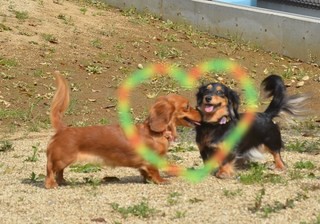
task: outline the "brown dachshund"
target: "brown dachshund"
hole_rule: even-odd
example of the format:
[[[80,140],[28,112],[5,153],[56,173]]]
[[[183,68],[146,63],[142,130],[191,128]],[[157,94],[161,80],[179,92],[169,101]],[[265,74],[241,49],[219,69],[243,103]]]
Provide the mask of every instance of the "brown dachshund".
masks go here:
[[[66,167],[73,163],[80,161],[91,161],[100,162],[105,165],[138,168],[145,181],[151,181],[155,183],[161,183],[167,181],[160,176],[158,169],[140,157],[130,143],[119,125],[76,127],[68,127],[62,122],[62,117],[69,104],[69,90],[67,82],[60,74],[59,72],[55,72],[57,87],[55,95],[52,102],[50,115],[51,123],[56,132],[54,136],[52,137],[47,149],[47,175],[45,181],[45,188],[55,188],[64,183],[63,172]],[[135,125],[138,133],[141,138],[147,146],[161,156],[165,155],[169,146],[170,140],[177,138],[176,129],[176,125],[186,126],[190,127],[200,123],[201,117],[198,111],[191,107],[187,99],[179,95],[173,94],[163,97],[159,97],[150,109],[149,115],[143,123]]]

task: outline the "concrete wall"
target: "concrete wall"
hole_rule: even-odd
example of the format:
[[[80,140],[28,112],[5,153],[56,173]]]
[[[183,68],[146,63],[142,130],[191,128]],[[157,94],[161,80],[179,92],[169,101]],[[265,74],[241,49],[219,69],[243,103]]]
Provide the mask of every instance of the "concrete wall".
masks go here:
[[[108,4],[122,9],[135,8],[139,11],[148,11],[155,14],[160,15],[165,19],[169,19],[176,22],[182,22],[190,24],[203,31],[207,31],[211,34],[227,38],[231,36],[243,39],[259,46],[268,51],[276,52],[290,57],[297,58],[306,61],[314,61],[320,64],[320,20],[315,18],[299,16],[292,14],[279,12],[265,9],[251,7],[233,6],[235,5],[202,0],[101,0]]]

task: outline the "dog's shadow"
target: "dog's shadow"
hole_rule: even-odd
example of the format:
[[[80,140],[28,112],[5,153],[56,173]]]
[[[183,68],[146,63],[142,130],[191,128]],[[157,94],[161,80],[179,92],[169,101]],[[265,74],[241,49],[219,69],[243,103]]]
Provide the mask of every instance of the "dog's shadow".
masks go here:
[[[126,184],[147,184],[150,182],[144,182],[143,177],[139,175],[136,175],[132,176],[128,176],[120,178],[113,176],[107,176],[101,179],[97,178],[89,177],[83,177],[83,179],[77,179],[67,180],[67,183],[59,186],[59,188],[69,186],[73,187],[82,186],[90,186],[97,187],[103,185],[108,185],[115,184],[119,185]],[[21,184],[29,185],[40,188],[45,188],[44,185],[45,176],[41,176],[37,178],[25,178],[21,180]]]

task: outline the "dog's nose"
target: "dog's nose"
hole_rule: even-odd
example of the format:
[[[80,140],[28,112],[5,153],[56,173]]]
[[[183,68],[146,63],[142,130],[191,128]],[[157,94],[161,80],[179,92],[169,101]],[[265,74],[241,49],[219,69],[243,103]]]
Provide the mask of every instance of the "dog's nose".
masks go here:
[[[211,102],[212,98],[211,96],[207,96],[206,95],[205,100],[207,103]]]

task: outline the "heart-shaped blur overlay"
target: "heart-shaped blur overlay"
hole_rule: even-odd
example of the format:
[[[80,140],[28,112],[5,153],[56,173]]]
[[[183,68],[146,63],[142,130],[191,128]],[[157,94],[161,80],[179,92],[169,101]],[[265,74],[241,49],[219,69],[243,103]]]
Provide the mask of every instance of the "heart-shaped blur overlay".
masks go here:
[[[209,175],[213,170],[217,169],[228,154],[241,139],[247,131],[253,121],[257,103],[257,93],[251,80],[246,74],[244,69],[234,62],[226,59],[213,59],[203,63],[187,72],[173,65],[163,64],[152,64],[140,70],[136,71],[124,81],[118,90],[118,108],[120,124],[129,140],[140,156],[154,166],[170,174],[183,177],[192,182],[199,182]],[[240,83],[244,93],[247,108],[245,110],[246,112],[235,128],[229,134],[221,145],[221,150],[206,162],[202,168],[192,169],[185,168],[174,164],[171,164],[146,146],[137,133],[130,111],[129,97],[132,90],[140,84],[156,75],[169,75],[179,82],[180,85],[190,89],[195,87],[198,83],[198,79],[204,74],[210,72],[220,73],[224,72],[233,76]]]

